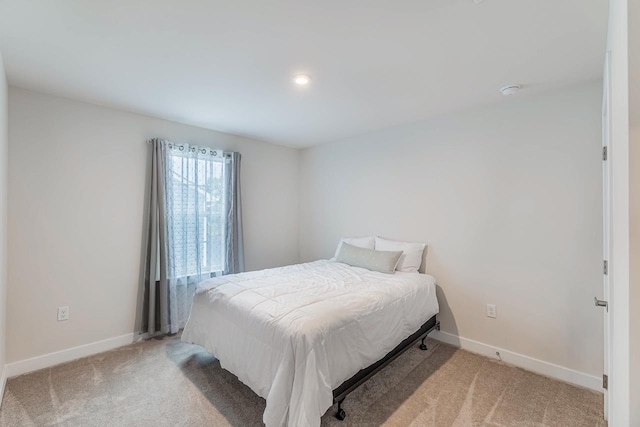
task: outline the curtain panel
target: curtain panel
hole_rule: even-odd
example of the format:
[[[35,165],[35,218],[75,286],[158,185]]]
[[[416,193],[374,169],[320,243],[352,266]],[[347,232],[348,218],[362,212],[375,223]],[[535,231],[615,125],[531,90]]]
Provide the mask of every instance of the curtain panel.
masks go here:
[[[239,273],[244,271],[244,257],[242,219],[241,197],[240,184],[240,163],[241,157],[240,153],[234,152],[224,154],[228,172],[225,176],[225,194],[227,194],[227,201],[225,210],[226,218],[226,229],[225,252],[226,256],[225,269],[224,274],[231,274]]]
[[[150,185],[146,217],[147,223],[142,283],[140,287],[138,332],[149,337],[177,332],[184,327],[190,312],[196,285],[203,280],[222,274],[238,273],[244,271],[244,261],[242,235],[242,216],[240,192],[240,153],[224,153],[210,148],[178,144],[155,138],[150,142],[151,150]]]

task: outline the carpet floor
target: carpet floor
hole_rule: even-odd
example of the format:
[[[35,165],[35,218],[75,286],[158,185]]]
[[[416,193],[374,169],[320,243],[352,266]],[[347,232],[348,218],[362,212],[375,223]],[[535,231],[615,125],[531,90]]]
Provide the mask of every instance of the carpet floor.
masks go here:
[[[261,426],[265,402],[234,376],[221,368],[218,361],[199,347],[183,343],[176,336],[160,340],[149,340],[8,380],[0,412],[0,426],[243,426]],[[606,426],[603,416],[603,395],[548,378],[429,339],[429,350],[410,349],[346,398],[344,405],[348,417],[342,423],[334,417],[336,405],[322,417],[322,426],[412,426],[416,427],[517,426],[547,427]]]

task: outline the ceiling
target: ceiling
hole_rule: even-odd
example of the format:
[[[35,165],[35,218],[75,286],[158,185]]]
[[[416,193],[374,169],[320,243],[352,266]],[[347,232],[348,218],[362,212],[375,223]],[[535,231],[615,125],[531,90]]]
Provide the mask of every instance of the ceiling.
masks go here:
[[[508,100],[500,97],[499,88],[512,82],[524,85],[521,95],[601,78],[606,40],[607,0],[485,0],[476,5],[473,0],[161,0],[0,0],[0,46],[10,84],[44,92],[295,147],[306,147],[454,111]],[[291,82],[293,74],[306,71],[313,79],[310,86],[302,89]]]

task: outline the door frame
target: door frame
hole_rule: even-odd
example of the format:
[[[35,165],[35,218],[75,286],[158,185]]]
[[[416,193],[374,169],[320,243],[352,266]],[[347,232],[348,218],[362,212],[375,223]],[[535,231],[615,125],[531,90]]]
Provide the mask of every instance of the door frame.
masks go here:
[[[629,297],[630,293],[630,273],[629,170],[629,109],[628,0],[610,0],[607,48],[610,56],[608,81],[610,94],[609,131],[610,138],[608,152],[608,161],[610,184],[610,216],[609,301],[610,332],[609,341],[609,365],[610,370],[607,408],[609,425],[614,426],[630,426],[630,317]]]
[[[603,261],[607,264],[603,266],[603,299],[609,303],[603,314],[604,350],[604,358],[603,375],[610,376],[611,372],[611,350],[613,345],[612,340],[612,324],[610,317],[614,308],[612,303],[611,287],[609,271],[611,263],[611,171],[608,156],[611,149],[611,69],[611,53],[607,51],[605,59],[603,82],[602,125],[602,137],[603,159],[602,163],[603,201]],[[604,418],[608,421],[610,410],[610,400],[608,390],[603,387],[604,401]],[[605,159],[605,149],[608,154]]]

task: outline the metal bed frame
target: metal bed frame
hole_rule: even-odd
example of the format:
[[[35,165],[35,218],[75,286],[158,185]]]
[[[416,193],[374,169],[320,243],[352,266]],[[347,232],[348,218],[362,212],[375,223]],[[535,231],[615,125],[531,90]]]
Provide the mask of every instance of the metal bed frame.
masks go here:
[[[333,390],[333,402],[338,404],[338,409],[336,414],[336,418],[342,421],[346,418],[346,413],[342,407],[342,404],[348,394],[355,390],[359,386],[385,367],[404,352],[418,340],[421,339],[420,349],[426,351],[427,347],[424,342],[428,334],[435,329],[440,331],[440,322],[436,320],[435,315],[422,325],[419,330],[407,338],[380,360],[365,368],[360,371]]]

